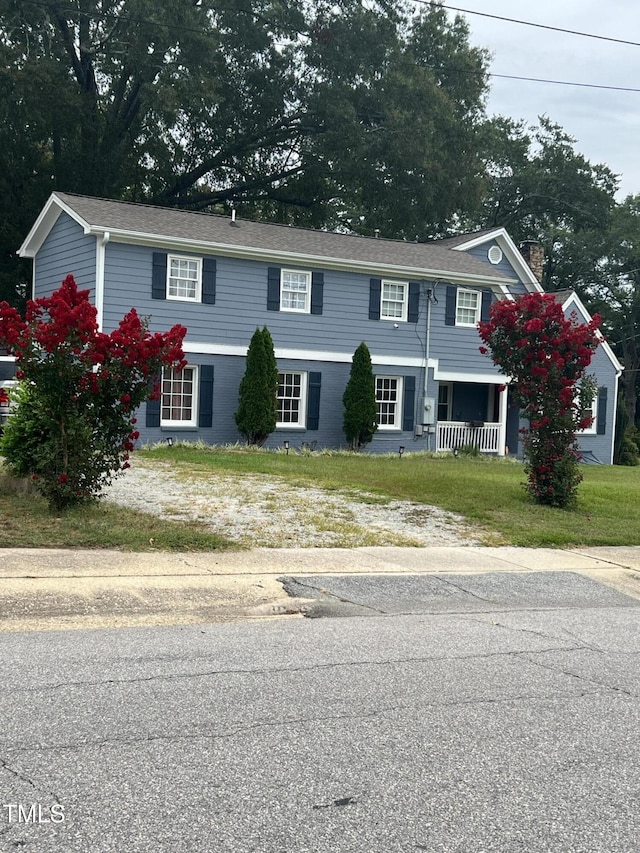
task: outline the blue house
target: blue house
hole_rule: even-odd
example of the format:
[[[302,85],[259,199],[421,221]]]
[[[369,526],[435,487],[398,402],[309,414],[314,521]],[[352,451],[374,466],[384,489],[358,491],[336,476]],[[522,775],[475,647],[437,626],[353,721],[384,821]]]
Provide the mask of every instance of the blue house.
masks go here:
[[[161,400],[147,403],[139,418],[141,441],[150,442],[171,438],[230,444],[240,439],[234,419],[248,344],[255,329],[267,325],[273,338],[279,371],[278,426],[267,445],[344,447],[342,399],[355,349],[362,340],[369,346],[374,368],[379,428],[369,448],[373,451],[421,450],[448,451],[470,444],[495,455],[518,452],[519,415],[502,386],[507,380],[479,350],[478,321],[487,316],[492,301],[541,290],[535,274],[502,227],[425,244],[339,234],[54,192],[20,249],[20,255],[33,258],[34,297],[50,295],[71,272],[81,288],[89,288],[101,328],[109,332],[132,306],[149,319],[151,330],[165,330],[179,321],[189,329],[184,344],[188,367],[163,374]],[[611,463],[619,363],[603,339],[592,364],[599,388],[595,426],[580,437],[581,448],[592,458]],[[565,310],[587,320],[588,314],[575,295],[566,295]]]

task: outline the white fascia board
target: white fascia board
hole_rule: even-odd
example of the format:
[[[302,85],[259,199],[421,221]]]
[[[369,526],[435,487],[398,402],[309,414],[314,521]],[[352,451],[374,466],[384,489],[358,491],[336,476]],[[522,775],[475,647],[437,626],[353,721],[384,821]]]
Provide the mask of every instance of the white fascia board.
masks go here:
[[[352,363],[353,352],[320,351],[297,349],[291,349],[283,347],[275,347],[275,358],[302,361],[338,363]],[[184,342],[183,351],[187,354],[218,355],[246,357],[248,346],[198,342]],[[373,364],[403,367],[424,367],[424,357],[405,357],[386,355],[378,355],[371,352],[371,359]]]
[[[517,279],[509,279],[451,271],[446,269],[433,269],[383,264],[367,261],[359,261],[261,248],[248,247],[212,242],[195,242],[187,238],[168,237],[156,234],[132,232],[109,228],[110,242],[120,242],[188,253],[214,254],[222,256],[269,262],[275,262],[279,265],[288,264],[302,268],[311,266],[356,272],[374,273],[379,277],[389,276],[395,278],[451,281],[456,283],[490,287],[498,289],[511,283],[517,283]],[[104,228],[95,226],[90,232],[98,236],[102,235]]]
[[[562,304],[563,311],[567,310],[569,306],[573,303],[578,312],[581,313],[585,322],[589,322],[592,318],[591,314],[584,305],[576,293],[572,292]],[[600,345],[612,363],[618,376],[623,372],[624,368],[617,358],[610,346],[599,330],[596,333],[599,339]]]
[[[18,251],[19,256],[34,258],[62,212],[66,213],[81,226],[86,234],[91,233],[91,226],[70,207],[59,198],[56,193],[52,193],[33,226]]]
[[[530,292],[545,292],[506,230],[501,227],[472,239],[453,248],[454,251],[466,251],[486,243],[494,241],[498,244],[509,262],[518,274],[520,282],[524,284]]]
[[[510,380],[501,374],[473,374],[460,371],[449,371],[436,368],[434,371],[434,380],[445,382],[455,382],[475,384],[508,385]]]

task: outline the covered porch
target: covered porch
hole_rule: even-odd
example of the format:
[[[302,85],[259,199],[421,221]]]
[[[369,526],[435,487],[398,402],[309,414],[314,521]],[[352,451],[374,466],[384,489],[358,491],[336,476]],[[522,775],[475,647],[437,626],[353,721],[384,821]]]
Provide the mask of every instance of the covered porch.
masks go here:
[[[465,448],[476,448],[479,452],[501,456],[517,453],[518,431],[518,412],[509,406],[508,389],[496,383],[450,382],[439,381],[436,432],[436,452],[455,452]]]

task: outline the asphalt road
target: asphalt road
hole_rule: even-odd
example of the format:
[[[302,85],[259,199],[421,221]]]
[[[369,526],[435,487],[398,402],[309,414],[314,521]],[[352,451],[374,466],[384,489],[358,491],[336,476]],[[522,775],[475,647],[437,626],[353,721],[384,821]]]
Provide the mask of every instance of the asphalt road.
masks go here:
[[[540,853],[630,853],[640,850],[640,659],[639,602],[585,579],[549,574],[545,601],[525,602],[516,576],[496,593],[495,581],[464,578],[465,591],[437,597],[439,608],[406,615],[412,604],[402,577],[396,598],[388,589],[343,586],[319,595],[368,608],[352,618],[305,619],[298,617],[196,626],[2,634],[0,638],[0,851],[38,853],[158,853],[254,851],[258,853],[446,853]],[[399,597],[406,602],[389,614],[377,612]]]

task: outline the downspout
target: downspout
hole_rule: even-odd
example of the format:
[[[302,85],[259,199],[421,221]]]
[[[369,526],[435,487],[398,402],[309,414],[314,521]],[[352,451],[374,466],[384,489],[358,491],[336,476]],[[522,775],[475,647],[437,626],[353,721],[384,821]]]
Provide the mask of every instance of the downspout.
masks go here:
[[[99,331],[103,331],[104,309],[105,260],[106,256],[106,246],[110,239],[110,235],[109,231],[105,231],[101,234],[96,236],[96,266],[95,289],[95,295],[96,319]]]
[[[422,422],[429,419],[426,417],[426,406],[428,398],[428,390],[429,378],[428,374],[429,368],[430,344],[430,331],[431,309],[432,290],[429,286],[426,291],[426,326],[425,349],[425,362],[422,407]],[[426,445],[428,451],[431,451],[431,438],[430,425],[426,423],[427,439]]]

